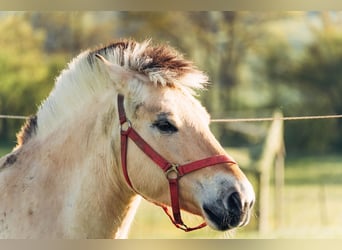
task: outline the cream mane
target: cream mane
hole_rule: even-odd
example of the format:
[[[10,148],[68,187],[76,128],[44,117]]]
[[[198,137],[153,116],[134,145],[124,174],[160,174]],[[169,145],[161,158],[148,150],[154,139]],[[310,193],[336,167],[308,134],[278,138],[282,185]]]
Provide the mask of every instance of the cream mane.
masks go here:
[[[165,87],[176,88],[191,92],[193,95],[194,90],[203,89],[208,80],[207,76],[193,66],[191,62],[184,59],[182,55],[169,46],[161,45],[152,45],[149,39],[141,43],[130,40],[125,40],[114,43],[92,50],[85,51],[72,60],[57,78],[54,88],[48,97],[39,108],[37,115],[28,120],[18,135],[18,146],[24,143],[33,135],[47,133],[62,122],[66,122],[67,118],[73,115],[92,99],[97,98],[111,89],[111,80],[102,63],[95,56],[99,54],[112,63],[118,65],[134,74],[142,79],[146,79],[157,87]]]

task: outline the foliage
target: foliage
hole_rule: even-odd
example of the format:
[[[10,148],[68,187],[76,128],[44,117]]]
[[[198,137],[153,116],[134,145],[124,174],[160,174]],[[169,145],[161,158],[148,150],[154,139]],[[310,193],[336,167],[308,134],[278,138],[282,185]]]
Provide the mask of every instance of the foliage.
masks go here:
[[[340,69],[342,68],[342,33],[332,27],[331,28],[327,28],[316,34],[316,38],[306,49],[305,55],[300,65],[295,69],[294,76],[300,84],[297,85],[305,94],[304,101],[305,99],[304,105],[312,112],[316,112],[332,114],[342,114],[342,108],[341,98],[342,88],[342,73]],[[312,134],[320,134],[319,144],[322,144],[321,140],[324,138],[327,145],[330,141],[335,148],[341,148],[342,144],[342,134],[339,132],[342,131],[342,125],[341,120],[331,120],[321,124]]]
[[[340,69],[342,66],[342,30],[336,25],[331,23],[322,28],[314,30],[313,35],[313,39],[304,46],[301,53],[292,48],[286,43],[276,43],[265,53],[264,68],[267,81],[272,82],[273,93],[275,98],[270,101],[269,105],[272,107],[282,107],[284,113],[291,116],[304,115],[342,114],[342,105],[340,101],[342,90],[342,73]],[[342,124],[340,120],[322,120],[320,121],[309,121],[287,122],[285,131],[287,146],[291,152],[314,152],[323,153],[329,150],[340,151],[342,144],[342,133],[341,135]]]
[[[55,78],[68,61],[82,50],[123,37],[131,37],[138,40],[152,38],[154,42],[169,43],[183,53],[210,76],[210,91],[205,92],[199,97],[213,118],[264,116],[270,116],[274,109],[280,109],[287,115],[313,115],[342,113],[340,98],[342,92],[341,73],[339,69],[342,65],[342,32],[339,20],[340,13],[294,12],[222,12],[218,11],[202,12],[42,12],[0,13],[0,30],[4,35],[0,39],[0,114],[33,115],[37,106],[51,90]],[[325,152],[329,150],[339,151],[342,147],[341,120],[303,121],[285,123],[286,144],[289,152]],[[227,146],[257,143],[256,136],[264,127],[249,126],[249,135],[243,132],[247,125],[234,126],[229,124],[222,125],[212,124],[211,127],[221,143]],[[0,138],[15,141],[14,136],[22,121],[10,120],[0,120]],[[290,33],[297,29],[296,35]]]
[[[55,67],[54,63],[47,59],[42,49],[45,34],[40,30],[34,30],[29,23],[21,16],[14,15],[7,17],[0,22],[0,32],[7,35],[1,36],[0,41],[0,113],[14,115],[29,115],[34,113],[37,106],[47,94],[51,88],[53,81],[49,71]],[[0,122],[0,137],[4,140],[8,140],[15,141],[14,137],[23,121],[2,119]]]
[[[29,12],[24,14],[25,18],[29,21],[34,29],[43,30],[46,34],[43,46],[46,53],[70,54],[75,55],[89,47],[96,46],[102,43],[106,43],[114,38],[114,32],[117,25],[116,19],[117,15],[116,12],[102,12],[98,13],[94,12]]]

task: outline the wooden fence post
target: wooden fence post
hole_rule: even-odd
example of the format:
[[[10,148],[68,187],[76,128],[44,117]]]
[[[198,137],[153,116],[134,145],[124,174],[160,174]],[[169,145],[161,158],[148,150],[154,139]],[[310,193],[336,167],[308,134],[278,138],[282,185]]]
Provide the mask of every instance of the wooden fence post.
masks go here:
[[[260,159],[257,164],[258,170],[260,171],[259,188],[259,225],[258,223],[260,233],[266,233],[270,230],[270,184],[272,168],[274,165],[275,160],[277,155],[281,156],[280,152],[284,151],[283,130],[283,124],[282,115],[278,110],[274,114],[274,119],[269,129]],[[276,178],[278,184],[279,199],[282,199],[282,189],[283,175],[283,170],[284,166],[282,163],[283,161],[280,156],[277,163],[279,169],[277,170],[278,174]],[[277,201],[282,205],[282,202]]]
[[[283,204],[284,198],[284,190],[285,168],[285,147],[283,142],[281,147],[277,153],[275,160],[275,164],[274,175],[275,179],[274,200],[274,209],[275,227],[280,229],[283,225],[283,211],[284,202]]]

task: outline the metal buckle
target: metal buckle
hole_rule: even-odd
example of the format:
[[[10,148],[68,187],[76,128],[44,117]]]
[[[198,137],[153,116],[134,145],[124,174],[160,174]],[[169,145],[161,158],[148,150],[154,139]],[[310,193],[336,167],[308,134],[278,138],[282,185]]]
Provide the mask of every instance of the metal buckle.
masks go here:
[[[170,166],[165,172],[165,176],[166,174],[167,179],[178,179],[179,175],[179,173],[178,169],[179,165],[177,164],[170,164]]]

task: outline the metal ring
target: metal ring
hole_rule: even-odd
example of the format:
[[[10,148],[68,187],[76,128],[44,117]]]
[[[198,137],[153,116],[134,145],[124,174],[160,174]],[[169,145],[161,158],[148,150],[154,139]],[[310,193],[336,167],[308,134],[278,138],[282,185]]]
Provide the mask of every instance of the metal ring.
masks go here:
[[[131,120],[126,120],[125,122],[120,125],[120,128],[121,132],[127,132],[132,126],[131,122],[129,121]]]
[[[179,165],[177,164],[170,164],[170,166],[165,172],[165,176],[166,174],[167,179],[178,179],[179,177],[179,173],[178,169]],[[175,173],[176,176],[175,177],[171,176],[173,172],[174,173]]]

